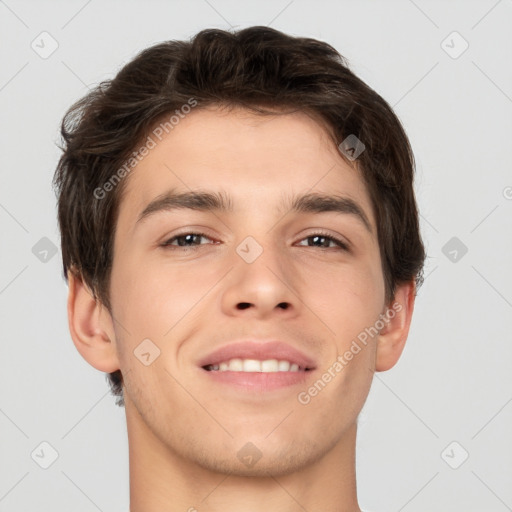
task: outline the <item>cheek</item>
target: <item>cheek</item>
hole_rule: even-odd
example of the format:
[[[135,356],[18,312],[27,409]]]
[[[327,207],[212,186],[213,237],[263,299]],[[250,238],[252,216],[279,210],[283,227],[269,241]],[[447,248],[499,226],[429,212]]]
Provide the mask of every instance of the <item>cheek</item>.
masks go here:
[[[351,265],[341,265],[330,269],[326,272],[309,272],[302,280],[304,301],[311,310],[319,316],[336,335],[338,341],[348,341],[366,327],[374,324],[382,310],[384,299],[384,286],[382,274],[379,267],[375,268],[375,263],[362,263]],[[342,343],[338,343],[341,349]]]
[[[125,325],[127,331],[134,340],[147,338],[161,340],[179,322],[193,316],[194,308],[219,279],[217,271],[210,265],[185,264],[181,265],[166,265],[164,260],[155,261],[151,258],[127,258],[118,264],[112,278],[112,303],[119,321]]]

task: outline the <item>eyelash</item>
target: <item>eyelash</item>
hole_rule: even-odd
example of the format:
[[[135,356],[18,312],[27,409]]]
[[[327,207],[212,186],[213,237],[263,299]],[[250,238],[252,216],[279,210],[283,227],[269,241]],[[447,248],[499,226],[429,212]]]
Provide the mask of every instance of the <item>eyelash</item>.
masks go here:
[[[178,239],[191,235],[203,237],[212,240],[207,234],[199,232],[187,232],[180,234],[176,235],[168,240],[162,244],[162,247],[171,247],[173,250],[178,249],[187,250],[204,244],[198,244],[190,246],[184,246],[172,245],[172,243]],[[348,252],[350,251],[349,247],[346,243],[339,239],[329,234],[322,232],[316,232],[300,240],[305,240],[316,237],[321,237],[329,240],[333,242],[338,246],[337,249]],[[330,249],[336,249],[331,247],[317,247],[325,250]],[[315,247],[313,246],[307,246],[310,247]]]

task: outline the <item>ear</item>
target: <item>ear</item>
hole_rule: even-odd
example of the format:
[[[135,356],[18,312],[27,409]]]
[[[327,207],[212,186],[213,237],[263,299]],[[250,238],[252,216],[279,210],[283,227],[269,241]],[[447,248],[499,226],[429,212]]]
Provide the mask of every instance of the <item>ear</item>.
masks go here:
[[[385,325],[378,336],[377,343],[376,362],[375,371],[386,371],[393,367],[397,362],[404,348],[408,335],[414,307],[416,288],[414,281],[399,285],[396,290],[394,298],[383,313],[383,318]]]
[[[99,300],[95,299],[80,277],[75,276],[72,272],[68,272],[68,282],[69,290],[67,308],[70,333],[75,346],[84,359],[92,366],[101,371],[109,373],[118,370],[120,367],[115,347],[115,334],[111,316],[107,309]]]

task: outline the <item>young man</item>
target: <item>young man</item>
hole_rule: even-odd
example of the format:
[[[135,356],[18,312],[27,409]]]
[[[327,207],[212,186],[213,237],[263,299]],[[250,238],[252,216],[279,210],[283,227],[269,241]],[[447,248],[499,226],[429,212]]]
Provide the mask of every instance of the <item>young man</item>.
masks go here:
[[[131,512],[189,511],[360,511],[356,494],[355,453],[357,418],[368,394],[374,372],[388,370],[397,362],[406,341],[425,256],[413,187],[413,156],[403,128],[387,103],[348,69],[344,59],[329,45],[312,39],[296,38],[265,27],[254,27],[232,33],[216,30],[203,30],[189,42],[171,41],[149,48],[70,109],[63,121],[64,152],[55,175],[64,270],[69,283],[68,311],[70,332],[77,350],[94,368],[108,373],[113,392],[125,406],[129,439]]]

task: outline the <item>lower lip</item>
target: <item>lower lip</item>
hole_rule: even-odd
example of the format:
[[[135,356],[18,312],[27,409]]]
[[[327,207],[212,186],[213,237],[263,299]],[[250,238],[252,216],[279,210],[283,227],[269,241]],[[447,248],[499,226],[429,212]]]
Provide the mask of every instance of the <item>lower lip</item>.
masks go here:
[[[200,368],[214,381],[250,391],[264,392],[271,391],[300,384],[304,384],[314,371],[278,372],[251,372],[229,371],[210,371]]]

